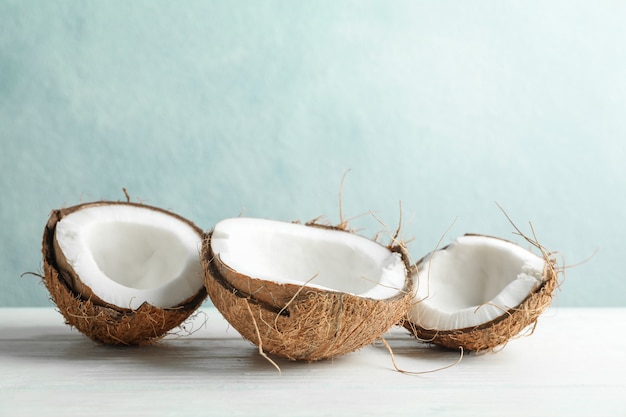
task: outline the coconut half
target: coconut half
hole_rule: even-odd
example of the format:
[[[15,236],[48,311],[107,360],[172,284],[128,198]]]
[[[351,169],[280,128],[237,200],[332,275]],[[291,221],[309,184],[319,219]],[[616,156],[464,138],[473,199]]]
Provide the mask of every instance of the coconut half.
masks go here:
[[[200,254],[203,231],[191,222],[175,214],[155,207],[127,202],[93,202],[53,211],[44,230],[43,242],[44,280],[53,300],[68,323],[95,341],[108,344],[145,344],[160,338],[170,330],[182,323],[207,298],[203,283]]]
[[[539,256],[514,243],[497,238],[479,235],[465,235],[457,239],[451,244],[424,257],[417,263],[414,275],[414,300],[404,326],[420,339],[450,348],[462,348],[475,351],[489,349],[502,345],[525,329],[534,324],[541,313],[550,305],[553,292],[557,285],[557,272],[554,261],[545,256]]]
[[[240,334],[268,353],[293,360],[315,361],[351,352],[371,343],[401,319],[406,312],[411,299],[411,284],[408,257],[401,246],[386,247],[369,239],[338,228],[310,224],[306,225],[254,218],[233,218],[220,221],[204,239],[202,259],[205,276],[205,286],[214,305]]]

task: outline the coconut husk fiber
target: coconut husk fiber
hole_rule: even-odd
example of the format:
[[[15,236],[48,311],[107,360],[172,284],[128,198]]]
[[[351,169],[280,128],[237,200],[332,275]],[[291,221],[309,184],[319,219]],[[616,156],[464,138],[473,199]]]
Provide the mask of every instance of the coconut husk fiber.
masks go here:
[[[241,335],[266,353],[291,360],[314,361],[330,358],[357,350],[371,343],[382,335],[405,315],[410,304],[412,283],[408,273],[404,288],[393,298],[382,300],[369,299],[345,293],[323,290],[302,285],[282,284],[243,275],[224,264],[211,250],[211,232],[203,240],[202,261],[205,277],[205,283],[210,299],[223,316]],[[391,249],[400,252],[409,271],[408,258],[399,246]]]
[[[204,287],[194,296],[172,308],[161,308],[145,303],[136,309],[123,308],[105,303],[100,299],[82,282],[77,291],[75,283],[81,280],[64,267],[59,267],[59,256],[55,251],[54,234],[57,223],[65,216],[75,211],[89,206],[111,204],[129,204],[166,212],[161,209],[128,202],[94,202],[52,211],[44,230],[42,248],[44,270],[43,281],[59,311],[65,319],[66,323],[98,343],[114,345],[145,345],[159,340],[171,330],[185,321],[202,303],[207,296]],[[181,218],[173,213],[165,212],[173,216]],[[202,233],[200,229],[194,226],[198,233]]]

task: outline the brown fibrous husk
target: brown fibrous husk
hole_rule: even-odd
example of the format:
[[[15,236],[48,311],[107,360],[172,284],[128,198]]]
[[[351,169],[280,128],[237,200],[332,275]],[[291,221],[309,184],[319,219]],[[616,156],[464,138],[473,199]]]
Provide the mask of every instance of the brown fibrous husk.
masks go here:
[[[398,295],[388,299],[376,300],[345,293],[322,290],[304,285],[283,284],[251,277],[239,273],[223,263],[214,254],[211,247],[211,233],[207,233],[203,241],[202,262],[205,275],[205,283],[210,299],[223,316],[242,336],[256,345],[266,353],[291,360],[306,361],[310,362],[334,357],[354,351],[372,343],[402,318],[409,307],[412,295],[412,281],[408,272],[410,268],[407,253],[401,245],[389,247],[392,251],[400,253],[407,269],[407,280]],[[335,229],[342,233],[350,233],[341,227]],[[327,226],[312,225],[319,228]]]
[[[521,334],[532,334],[542,313],[551,305],[555,290],[559,287],[559,275],[562,271],[558,269],[556,261],[553,256],[537,243],[532,241],[541,251],[546,264],[544,270],[542,283],[536,288],[516,307],[504,309],[502,315],[491,321],[478,326],[452,330],[440,330],[424,328],[406,318],[399,323],[410,331],[417,339],[447,348],[454,349],[462,348],[467,351],[492,351],[505,345],[512,339]],[[423,261],[426,257],[417,262],[416,267]]]
[[[86,203],[52,211],[44,230],[42,248],[44,270],[43,281],[49,292],[52,300],[56,305],[68,324],[98,343],[113,345],[146,345],[159,340],[171,330],[184,322],[202,303],[207,295],[205,289],[201,288],[198,293],[173,308],[161,308],[145,303],[136,309],[122,308],[104,302],[85,285],[76,274],[65,266],[60,268],[59,264],[66,265],[61,254],[55,253],[55,231],[57,223],[67,215],[81,209],[101,205],[124,204],[160,211],[173,216],[189,224],[202,236],[202,231],[191,222],[177,215],[158,208],[136,203],[124,202],[100,201],[101,202]]]

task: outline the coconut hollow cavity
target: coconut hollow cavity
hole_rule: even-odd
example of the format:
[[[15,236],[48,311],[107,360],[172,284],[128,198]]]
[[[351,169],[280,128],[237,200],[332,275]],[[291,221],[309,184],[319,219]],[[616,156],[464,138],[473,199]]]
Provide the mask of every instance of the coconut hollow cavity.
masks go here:
[[[408,258],[402,246],[385,247],[371,240],[341,229],[311,224],[305,225],[254,218],[234,218],[221,221],[206,235],[203,243],[202,260],[205,276],[205,286],[214,305],[240,334],[268,353],[292,360],[315,361],[351,352],[371,343],[401,319],[408,309],[412,294]]]
[[[460,237],[448,246],[426,256],[417,263],[414,275],[414,301],[404,324],[417,338],[450,348],[474,351],[487,350],[503,345],[524,330],[535,324],[539,316],[551,303],[553,290],[557,287],[558,275],[554,260],[542,250],[541,257],[513,243],[497,238],[479,235],[466,235]]]
[[[107,344],[141,345],[157,340],[184,321],[199,307],[206,297],[206,291],[203,285],[199,253],[202,239],[202,230],[184,218],[159,208],[128,202],[94,202],[52,211],[44,231],[43,240],[44,281],[53,300],[68,323],[95,341]]]

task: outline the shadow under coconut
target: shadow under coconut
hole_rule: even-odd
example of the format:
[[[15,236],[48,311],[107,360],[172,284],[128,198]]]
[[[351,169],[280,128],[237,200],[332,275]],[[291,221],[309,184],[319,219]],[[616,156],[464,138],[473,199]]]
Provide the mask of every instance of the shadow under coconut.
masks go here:
[[[237,375],[256,375],[264,377],[282,374],[287,374],[291,371],[314,370],[324,370],[349,360],[350,354],[331,359],[313,362],[293,361],[271,355],[264,356],[259,351],[258,347],[238,336],[231,339],[208,339],[196,338],[188,340],[181,339],[164,341],[158,345],[148,347],[155,349],[153,361],[147,356],[143,357],[144,364],[161,368],[187,369],[190,373],[195,373],[230,376]]]
[[[34,335],[29,335],[11,334],[10,338],[4,340],[0,347],[0,355],[3,357],[16,358],[21,358],[30,360],[61,361],[69,360],[74,361],[83,358],[92,359],[90,352],[96,345],[91,341],[78,332],[74,334],[61,334],[47,333],[45,328],[41,328],[42,334]]]
[[[115,346],[98,344],[74,329],[59,332],[59,327],[38,327],[36,331],[22,332],[11,332],[11,336],[0,344],[0,358],[8,358],[13,363],[17,361],[26,361],[32,364],[54,364],[54,366],[66,366],[69,373],[72,368],[79,368],[82,374],[93,374],[99,378],[105,375],[115,375],[120,376],[129,374],[182,376],[201,379],[207,376],[238,377],[245,375],[264,377],[279,375],[278,370],[268,359],[260,354],[258,348],[234,332],[226,337],[213,338],[190,335],[169,335],[164,339],[150,345],[140,346]],[[279,367],[282,373],[287,373],[291,370],[316,369],[321,371],[342,362],[344,357],[312,363],[290,361],[282,358],[271,357],[272,361]],[[112,371],[103,373],[103,368]]]

